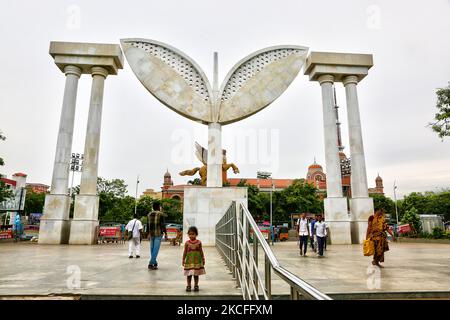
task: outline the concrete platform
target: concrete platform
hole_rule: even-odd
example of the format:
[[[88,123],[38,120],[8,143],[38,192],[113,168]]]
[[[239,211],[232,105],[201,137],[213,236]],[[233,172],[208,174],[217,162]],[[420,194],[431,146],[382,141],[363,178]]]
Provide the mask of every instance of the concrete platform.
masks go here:
[[[362,245],[329,245],[325,254],[325,258],[320,258],[308,248],[307,257],[300,256],[298,247],[293,241],[284,243],[277,243],[272,247],[281,265],[320,290],[335,298],[376,298],[377,296],[385,298],[403,298],[407,297],[418,298],[432,297],[441,298],[450,298],[450,244],[398,243],[390,243],[390,251],[385,253],[385,269],[380,269],[371,265],[371,257],[364,257],[362,253]],[[286,292],[289,288],[280,280],[275,280],[274,286],[274,294],[281,294]]]
[[[153,296],[161,298],[165,296],[180,297],[186,296],[185,287],[185,279],[181,265],[182,247],[163,243],[158,258],[159,270],[151,271],[147,269],[149,258],[149,241],[142,241],[141,259],[128,259],[128,244],[104,244],[92,246],[74,245],[41,245],[29,243],[0,243],[0,297],[5,296],[80,295],[84,297],[129,296],[134,297]],[[205,247],[206,263],[206,275],[201,277],[200,282],[201,292],[190,292],[189,296],[200,296],[204,298],[215,298],[219,295],[233,295],[240,298],[240,291],[235,286],[215,247]],[[79,268],[80,272],[80,289],[73,287],[77,276],[74,272]]]
[[[85,299],[124,298],[147,299],[241,299],[241,293],[220,258],[215,247],[205,247],[207,274],[200,279],[200,292],[185,293],[185,281],[180,264],[182,253],[182,247],[174,247],[164,242],[158,260],[161,267],[156,271],[147,270],[149,243],[144,241],[141,259],[127,259],[127,244],[105,244],[93,246],[59,245],[39,245],[31,243],[0,243],[0,298],[26,297],[35,299],[39,297]],[[391,250],[386,255],[385,269],[379,270],[371,267],[369,258],[362,255],[360,245],[329,245],[325,258],[321,259],[311,252],[306,258],[300,256],[295,242],[277,243],[272,247],[281,264],[289,270],[334,298],[342,299],[411,298],[450,298],[450,245],[436,244],[391,243]],[[290,289],[274,275],[273,290],[274,298],[286,298]],[[80,288],[73,287],[76,283],[77,274],[72,272],[80,269]]]

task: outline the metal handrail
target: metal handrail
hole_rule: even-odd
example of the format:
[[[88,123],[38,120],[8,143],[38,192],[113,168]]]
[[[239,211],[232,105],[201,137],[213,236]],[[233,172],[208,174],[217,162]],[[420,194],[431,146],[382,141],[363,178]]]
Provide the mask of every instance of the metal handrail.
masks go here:
[[[221,219],[216,225],[216,246],[218,250],[241,290],[244,299],[258,299],[262,298],[268,300],[272,298],[272,271],[290,286],[290,295],[291,299],[296,300],[300,298],[318,300],[331,300],[331,298],[300,278],[281,266],[270,247],[244,203],[233,201],[229,208]],[[258,266],[258,250],[259,244],[263,250],[264,256],[264,278],[260,273]],[[250,229],[253,230],[253,246],[249,242]]]

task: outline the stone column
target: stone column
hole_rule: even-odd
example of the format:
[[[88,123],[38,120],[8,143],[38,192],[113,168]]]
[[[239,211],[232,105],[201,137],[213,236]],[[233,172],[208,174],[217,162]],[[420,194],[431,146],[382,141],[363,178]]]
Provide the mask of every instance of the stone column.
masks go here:
[[[51,189],[51,193],[45,196],[44,214],[41,220],[39,236],[39,244],[60,244],[67,243],[69,238],[69,223],[70,198],[68,195],[68,187],[70,168],[70,164],[74,126],[78,81],[81,75],[82,71],[78,66],[68,65],[64,67],[66,79],[62,109],[61,113],[58,137],[53,169]]]
[[[221,126],[218,122],[208,124],[208,152],[207,175],[207,187],[222,187],[222,168],[223,160],[221,134]]]
[[[74,212],[74,217],[71,224],[70,239],[69,244],[95,244],[97,239],[99,199],[97,193],[98,163],[100,140],[102,109],[104,87],[104,83],[109,71],[102,67],[92,67],[91,71],[93,79],[92,83],[89,114],[85,143],[84,160],[80,188],[80,194],[76,196]]]
[[[317,77],[322,89],[323,116],[324,126],[324,135],[326,162],[327,186],[327,196],[324,200],[325,217],[330,229],[330,239],[333,244],[351,244],[350,224],[348,216],[347,201],[342,192],[341,172],[339,155],[336,117],[333,100],[333,85],[334,79],[333,75],[329,75],[325,74]]]
[[[353,242],[360,243],[365,239],[368,219],[374,210],[373,205],[373,199],[369,197],[364,150],[362,134],[359,107],[357,93],[357,89],[358,77],[351,75],[343,78],[343,85],[345,86],[347,105],[349,140],[350,144],[351,170],[351,180],[352,198],[350,201],[350,208],[352,215]]]

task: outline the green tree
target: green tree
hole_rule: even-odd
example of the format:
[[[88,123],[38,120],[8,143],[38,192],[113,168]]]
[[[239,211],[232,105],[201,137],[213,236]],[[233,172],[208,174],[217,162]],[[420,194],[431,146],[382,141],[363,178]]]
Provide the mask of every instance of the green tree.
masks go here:
[[[0,202],[7,200],[13,196],[13,193],[11,189],[2,181],[0,181]],[[6,140],[6,138],[0,130],[0,141],[2,141]],[[3,158],[0,157],[0,166],[4,166],[4,162]]]
[[[402,218],[401,222],[406,224],[407,223],[411,224],[413,226],[417,233],[420,233],[421,231],[421,225],[420,218],[418,212],[419,211],[415,208],[413,207],[408,210],[405,213]]]
[[[0,141],[2,141],[6,140],[6,138],[2,132],[0,130]],[[3,166],[4,165],[4,161],[2,157],[0,157],[0,166]]]
[[[127,191],[127,186],[124,181],[125,180],[120,179],[116,179],[108,180],[101,177],[98,177],[97,186],[97,190],[99,194],[101,193],[105,193],[113,195],[116,197],[125,197],[125,195]]]
[[[445,221],[450,221],[450,190],[444,190],[442,191],[437,193],[433,193],[429,195],[430,200],[427,209],[427,213],[432,214],[444,215]]]
[[[162,209],[165,215],[165,219],[167,222],[182,223],[182,218],[181,201],[177,199],[162,199],[161,202]]]
[[[35,213],[42,213],[43,211],[45,200],[45,193],[36,193],[29,191],[26,194],[25,201],[25,205],[24,209],[26,213],[26,214]]]
[[[405,198],[401,201],[401,205],[399,207],[400,210],[399,215],[400,219],[403,219],[403,215],[408,211],[412,209],[413,208],[417,210],[419,214],[427,214],[430,204],[430,198],[428,193],[428,195],[420,192],[413,192],[408,195],[404,197]]]
[[[138,200],[137,207],[137,215],[140,217],[144,217],[148,215],[148,213],[152,211],[153,210],[152,206],[154,201],[155,201],[152,197],[148,196],[143,196]]]
[[[192,180],[189,180],[188,183],[190,185],[201,185],[201,180],[200,178],[196,178]]]
[[[108,210],[104,212],[102,219],[104,221],[110,221],[126,223],[133,218],[134,214],[135,198],[130,196],[126,196],[122,198],[116,197],[108,200],[108,204],[111,205]],[[102,199],[100,196],[100,200]],[[101,202],[100,207],[101,209]]]
[[[435,115],[434,122],[430,122],[429,124],[434,132],[436,132],[441,139],[447,136],[450,136],[450,85],[446,88],[440,88],[436,90],[437,100],[436,109],[437,107],[438,111]]]
[[[393,200],[386,196],[381,194],[371,194],[370,197],[373,198],[375,211],[380,209],[384,209],[386,213],[390,215],[393,219],[396,219],[395,214],[395,204]]]

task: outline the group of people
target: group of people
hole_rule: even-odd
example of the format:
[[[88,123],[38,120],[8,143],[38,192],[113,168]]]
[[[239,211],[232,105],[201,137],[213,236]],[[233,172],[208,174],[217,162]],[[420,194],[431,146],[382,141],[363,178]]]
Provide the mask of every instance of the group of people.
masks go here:
[[[191,226],[188,230],[187,234],[189,238],[185,243],[182,258],[182,264],[187,281],[186,291],[192,291],[192,278],[194,278],[194,291],[199,291],[199,276],[205,274],[205,258],[201,241],[197,238],[198,234],[198,230],[195,226]],[[163,236],[167,236],[164,215],[161,211],[160,203],[156,202],[153,205],[153,211],[148,214],[148,221],[147,226],[148,234],[148,238],[150,245],[150,259],[148,265],[148,270],[158,270],[158,265],[157,258]],[[128,251],[130,260],[135,252],[135,258],[140,258],[141,246],[141,241],[143,237],[143,226],[141,221],[136,217],[129,221],[125,228],[129,244]]]
[[[303,213],[300,218],[297,222],[297,230],[299,234],[299,247],[301,256],[305,257],[307,256],[308,240],[310,243],[311,249],[318,254],[318,257],[324,257],[324,250],[326,250],[327,237],[328,233],[328,227],[322,215],[316,213],[315,218],[307,219],[306,214],[307,213]]]
[[[323,216],[320,214],[316,214],[315,218],[307,219],[306,214],[303,213],[297,223],[297,228],[299,235],[299,243],[300,255],[306,257],[307,250],[309,241],[312,250],[318,253],[318,257],[323,257],[324,250],[326,250],[327,237],[328,233],[328,226],[325,222]],[[389,250],[386,231],[392,236],[393,241],[397,241],[392,231],[388,226],[385,219],[385,213],[384,209],[377,209],[374,214],[369,217],[368,222],[368,226],[366,234],[366,239],[371,239],[374,244],[374,252],[372,264],[381,268],[384,268],[380,263],[384,263],[384,253]]]

